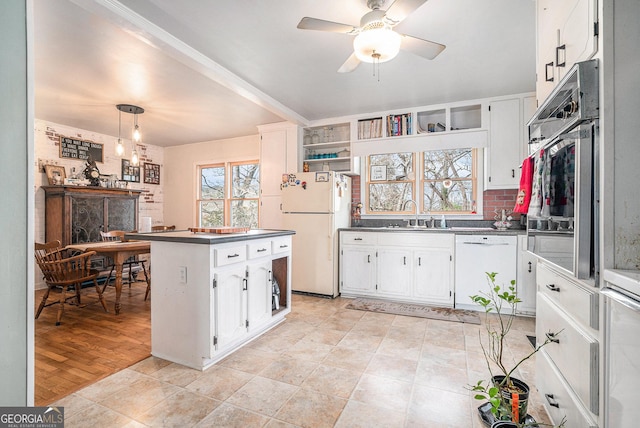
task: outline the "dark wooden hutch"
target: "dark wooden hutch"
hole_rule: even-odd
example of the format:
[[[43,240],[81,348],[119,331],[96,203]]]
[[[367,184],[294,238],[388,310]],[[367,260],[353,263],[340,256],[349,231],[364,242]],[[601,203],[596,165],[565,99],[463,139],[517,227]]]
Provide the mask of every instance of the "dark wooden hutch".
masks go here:
[[[139,196],[143,190],[121,189],[84,186],[71,186],[56,185],[42,187],[45,192],[45,231],[46,241],[60,240],[63,246],[77,243],[101,241],[100,231],[119,230],[131,231],[138,229]]]

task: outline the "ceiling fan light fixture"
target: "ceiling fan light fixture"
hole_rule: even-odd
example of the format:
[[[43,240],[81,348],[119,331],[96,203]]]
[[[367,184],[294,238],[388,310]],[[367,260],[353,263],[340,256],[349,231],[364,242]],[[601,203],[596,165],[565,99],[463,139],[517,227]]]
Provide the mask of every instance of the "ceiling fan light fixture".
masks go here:
[[[372,62],[381,63],[391,60],[399,53],[401,41],[401,36],[391,29],[386,26],[376,28],[366,29],[361,32],[355,37],[353,45],[355,54],[358,59],[363,62],[374,63]]]

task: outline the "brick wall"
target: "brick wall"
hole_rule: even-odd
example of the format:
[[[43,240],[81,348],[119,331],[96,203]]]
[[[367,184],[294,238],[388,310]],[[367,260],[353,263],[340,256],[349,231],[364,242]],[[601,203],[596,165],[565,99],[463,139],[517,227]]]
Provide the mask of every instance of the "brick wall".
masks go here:
[[[517,193],[517,189],[506,189],[504,190],[488,190],[484,191],[483,195],[484,213],[483,218],[486,220],[494,220],[495,210],[500,210],[504,209],[510,211],[514,209]],[[352,206],[353,206],[362,201],[360,189],[360,176],[352,176]],[[514,220],[518,220],[520,216],[519,214],[512,214]]]

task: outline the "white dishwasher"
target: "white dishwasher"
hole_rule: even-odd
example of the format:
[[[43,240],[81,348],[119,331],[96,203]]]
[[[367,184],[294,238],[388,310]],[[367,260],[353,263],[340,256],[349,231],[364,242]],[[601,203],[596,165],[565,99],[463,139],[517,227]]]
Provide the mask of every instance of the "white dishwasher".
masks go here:
[[[517,235],[462,235],[456,234],[455,243],[455,307],[460,309],[483,310],[480,306],[472,302],[469,296],[488,291],[488,286],[486,272],[497,272],[496,284],[501,286],[508,287],[511,280],[516,280],[517,268]]]

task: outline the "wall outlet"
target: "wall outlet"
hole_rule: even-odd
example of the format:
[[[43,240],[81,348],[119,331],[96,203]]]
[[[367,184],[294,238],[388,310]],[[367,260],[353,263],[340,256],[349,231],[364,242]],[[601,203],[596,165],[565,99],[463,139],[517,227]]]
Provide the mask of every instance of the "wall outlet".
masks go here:
[[[179,266],[178,270],[179,278],[179,283],[184,284],[188,283],[187,282],[187,267],[185,266]]]

